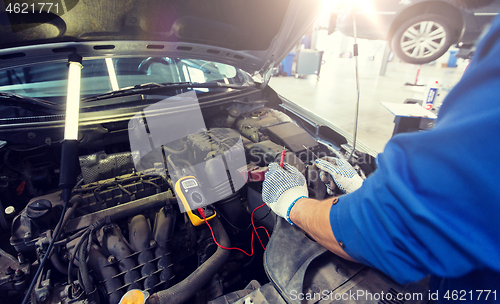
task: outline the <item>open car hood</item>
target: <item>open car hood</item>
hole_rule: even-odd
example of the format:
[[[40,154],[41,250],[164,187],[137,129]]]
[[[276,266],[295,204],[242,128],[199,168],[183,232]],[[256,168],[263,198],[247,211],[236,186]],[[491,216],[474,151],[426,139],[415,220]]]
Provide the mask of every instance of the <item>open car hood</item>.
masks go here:
[[[282,60],[311,25],[319,12],[320,0],[254,0],[250,1],[238,0],[170,0],[166,1],[154,0],[139,1],[135,0],[114,0],[90,1],[66,0],[52,6],[48,12],[49,6],[42,7],[37,3],[15,6],[19,1],[4,1],[6,11],[0,14],[0,69],[34,63],[67,60],[68,53],[75,51],[85,57],[137,55],[146,56],[170,56],[209,60],[232,65],[251,73],[264,71]]]

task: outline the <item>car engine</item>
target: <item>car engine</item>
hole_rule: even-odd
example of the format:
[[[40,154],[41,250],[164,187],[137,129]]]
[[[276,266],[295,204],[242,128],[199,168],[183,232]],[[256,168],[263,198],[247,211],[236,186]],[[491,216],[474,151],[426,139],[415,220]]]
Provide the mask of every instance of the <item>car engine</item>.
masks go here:
[[[311,197],[320,199],[339,193],[333,184],[325,186],[325,178],[314,165],[314,158],[325,156],[344,157],[346,151],[315,139],[286,114],[257,103],[252,106],[232,105],[224,115],[207,115],[207,129],[180,139],[161,148],[166,166],[145,158],[141,164],[143,170],[136,170],[134,156],[126,142],[97,146],[80,144],[78,184],[73,188],[69,206],[64,216],[61,235],[55,240],[55,249],[37,281],[31,296],[31,303],[118,303],[127,291],[138,289],[149,294],[157,303],[231,303],[256,290],[261,290],[261,296],[271,284],[263,266],[263,247],[268,240],[264,228],[272,234],[279,220],[261,200],[262,182],[269,162],[279,161],[282,151],[286,150],[286,161],[304,173],[307,178]],[[3,162],[0,173],[0,185],[2,241],[0,264],[5,266],[0,272],[0,296],[20,302],[53,236],[53,230],[63,210],[63,203],[57,183],[59,172],[60,148],[57,143],[34,146],[20,145],[2,147]],[[205,196],[214,203],[204,208],[203,218],[209,218],[208,224],[197,224],[184,212],[176,194],[175,176],[203,176],[201,187]],[[225,164],[216,158],[229,149],[241,151],[244,159],[225,159]],[[232,161],[246,165],[230,176],[224,168]],[[262,247],[254,238],[253,225],[263,243]],[[363,177],[372,173],[355,166]],[[281,300],[268,294],[267,303]],[[237,247],[243,250],[226,250],[221,247]],[[193,165],[199,169],[192,173]],[[362,156],[356,153],[354,160]]]

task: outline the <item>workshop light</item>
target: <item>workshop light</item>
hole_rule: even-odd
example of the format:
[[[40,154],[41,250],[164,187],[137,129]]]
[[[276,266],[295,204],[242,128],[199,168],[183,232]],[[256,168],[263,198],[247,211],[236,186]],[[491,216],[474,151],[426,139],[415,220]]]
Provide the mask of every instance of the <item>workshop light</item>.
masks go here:
[[[107,57],[109,58],[105,58],[105,60],[109,75],[112,88],[113,91],[119,90],[119,88],[116,74],[112,59],[112,58]]]
[[[80,92],[81,70],[83,67],[81,63],[81,57],[77,55],[80,58],[75,57],[74,60],[70,59],[69,64],[69,71],[67,93],[66,112],[65,123],[64,140],[77,140],[78,136],[79,113],[80,101]]]

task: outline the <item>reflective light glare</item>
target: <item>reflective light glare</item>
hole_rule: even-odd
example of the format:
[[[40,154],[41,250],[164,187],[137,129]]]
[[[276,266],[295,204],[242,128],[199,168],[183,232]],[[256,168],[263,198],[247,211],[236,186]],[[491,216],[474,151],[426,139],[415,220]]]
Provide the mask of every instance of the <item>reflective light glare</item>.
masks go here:
[[[338,8],[343,5],[345,1],[333,0],[322,0],[321,6],[321,10],[323,14],[324,13],[330,14],[332,10]]]
[[[322,0],[322,10],[323,12],[327,11],[328,13],[332,11],[333,10],[339,10],[348,9],[352,4],[353,9],[363,11],[365,12],[370,11],[374,8],[372,4],[373,0]]]
[[[113,91],[119,90],[116,74],[112,60],[112,58],[105,58],[106,66],[107,64],[108,73],[109,75],[112,88]]]
[[[79,112],[80,96],[80,92],[81,70],[83,66],[77,62],[70,62],[69,65],[68,88],[67,93],[66,111],[64,140],[77,140],[78,134]]]
[[[353,7],[356,9],[367,12],[373,11],[373,1],[371,0],[353,0],[352,3]]]

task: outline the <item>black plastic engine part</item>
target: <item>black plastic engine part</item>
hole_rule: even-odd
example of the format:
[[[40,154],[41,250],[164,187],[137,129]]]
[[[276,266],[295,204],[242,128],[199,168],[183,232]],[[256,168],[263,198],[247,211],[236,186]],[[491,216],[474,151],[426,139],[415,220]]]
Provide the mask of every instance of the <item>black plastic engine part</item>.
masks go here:
[[[240,131],[243,136],[249,139],[253,142],[257,142],[269,139],[263,134],[263,133],[259,131],[259,128],[245,125],[240,128]]]
[[[92,270],[97,276],[100,281],[104,283],[106,291],[110,304],[117,304],[125,293],[124,289],[120,288],[124,285],[118,276],[117,278],[118,273],[105,256],[100,252],[96,249],[92,247],[89,254],[89,265]]]
[[[195,163],[200,163],[217,155],[222,155],[229,150],[234,151],[238,148],[242,153],[239,155],[243,155],[243,146],[239,144],[241,137],[239,133],[232,129],[226,128],[213,128],[208,131],[192,134],[187,137],[190,144],[194,149],[193,153],[196,156]]]
[[[245,229],[250,223],[247,212],[245,210],[242,205],[240,192],[229,197],[214,204],[218,213],[222,212],[222,214],[230,216],[224,216],[224,218],[232,227],[237,227],[241,230]]]
[[[42,196],[31,200],[23,211],[21,211],[19,215],[14,218],[12,225],[10,244],[19,252],[24,252],[35,251],[36,247],[35,243],[37,242],[39,236],[47,230],[56,225],[54,212],[56,205],[61,205],[60,195],[61,191]]]
[[[30,265],[29,261],[25,260],[22,254],[16,258],[8,253],[0,249],[0,265],[3,265],[0,269],[0,291],[7,291],[17,293],[22,293],[26,288],[27,283],[26,279],[29,278],[30,270]]]
[[[159,282],[157,275],[155,273],[157,269],[154,263],[154,255],[151,248],[151,228],[149,223],[144,215],[135,215],[129,222],[129,241],[131,246],[134,251],[139,252],[138,257],[137,257],[139,265],[142,265],[141,271],[141,275],[144,279],[143,284],[143,290],[152,290]]]
[[[127,245],[119,229],[116,225],[111,225],[103,227],[103,237],[104,241],[103,247],[107,248],[108,252],[116,258],[118,262],[118,266],[121,272],[124,276],[124,283],[128,290],[135,289],[140,289],[143,287],[137,282],[140,277],[139,270],[135,269],[137,265],[131,255],[132,253],[130,249]]]
[[[303,129],[298,126],[292,122],[286,122],[281,124],[268,127],[262,130],[272,141],[281,145],[285,146],[293,152],[298,153],[307,152],[307,149],[311,151],[315,151],[319,149],[319,145],[313,137]],[[308,148],[304,148],[304,146]]]
[[[171,241],[174,225],[174,220],[175,218],[173,214],[172,207],[169,205],[162,208],[156,215],[153,233],[154,239],[158,246],[155,250],[155,258],[158,259],[157,265],[157,269],[161,271],[159,275],[160,283],[164,289],[170,287],[170,280],[173,275],[172,269],[173,267],[170,249],[170,239]]]
[[[88,227],[90,225],[98,220],[109,217],[113,220],[121,219],[141,212],[147,210],[163,206],[169,203],[173,196],[172,192],[169,189],[168,191],[159,193],[151,196],[138,199],[134,201],[116,206],[100,211],[69,220],[65,228],[65,232],[71,232]]]
[[[290,225],[283,218],[279,218],[276,227],[266,249],[264,259],[264,268],[268,276],[287,303],[315,303],[321,300],[326,302],[345,303],[352,303],[351,299],[342,298],[342,294],[358,294],[361,290],[365,294],[392,293],[395,299],[398,292],[407,292],[422,295],[422,299],[411,303],[427,303],[428,283],[424,281],[401,286],[379,271],[369,267],[343,259],[330,252],[318,243],[308,238],[302,230]],[[301,301],[300,297],[293,296],[299,293],[312,294],[317,293],[318,298],[308,301]],[[372,303],[374,299],[370,301],[360,296],[355,302],[360,303]],[[301,248],[290,252],[289,248]]]
[[[140,214],[133,217],[128,221],[129,239],[129,246],[126,242],[118,227],[113,224],[105,226],[98,237],[107,250],[106,254],[96,246],[90,248],[88,265],[96,275],[99,281],[103,286],[110,303],[114,304],[118,302],[125,291],[135,288],[151,292],[169,287],[169,282],[172,276],[172,266],[168,245],[168,241],[173,231],[173,218],[172,209],[169,205],[160,210],[156,215],[154,232],[152,234],[149,222],[145,216]],[[84,285],[84,291],[91,290],[90,283],[86,281],[85,265],[80,265],[80,279]],[[86,246],[85,242],[80,248],[79,256],[84,258]],[[154,235],[157,241],[151,240]]]
[[[219,247],[215,253],[204,263],[186,278],[177,284],[167,289],[151,295],[147,302],[149,304],[178,304],[183,303],[191,298],[201,288],[208,283],[221,268],[225,264],[231,253],[230,251]],[[216,216],[211,222],[215,238],[218,240],[219,244],[225,247],[229,247],[231,246],[229,238],[221,223]]]
[[[248,142],[244,145],[247,152],[247,158],[249,162],[256,165],[261,167],[266,166],[273,162],[280,162],[281,154],[283,150],[283,146],[278,145],[269,140],[256,143]],[[292,152],[288,151],[287,150],[284,161],[290,164],[295,167],[301,172],[305,175],[305,165],[303,161]]]
[[[61,191],[32,199],[26,207],[13,221],[10,242],[18,252],[23,252],[34,251],[36,248],[36,243],[39,239],[40,235],[44,234],[47,235],[46,231],[50,231],[51,227],[55,224],[54,214],[54,210],[60,207],[62,203],[61,198]],[[65,214],[62,225],[63,228],[73,216],[82,202],[82,197],[78,195],[74,195],[70,201],[70,206]],[[54,259],[55,265],[59,265],[57,260]],[[62,272],[67,273],[64,269]],[[56,266],[59,270],[61,268]]]
[[[207,176],[208,181],[210,185],[210,188],[204,187],[203,192],[211,202],[217,201],[218,199],[230,196],[233,192],[234,185],[232,183],[232,179],[228,177],[227,170],[225,166],[223,158],[218,157],[207,160],[205,164],[205,172]],[[239,176],[233,176],[236,178]]]
[[[265,166],[272,162],[280,155],[283,150],[283,146],[280,146],[269,140],[268,140],[257,143],[249,142],[245,144],[245,148],[247,152],[247,157],[248,161],[256,165],[261,166]]]
[[[40,227],[44,224],[47,225],[48,219],[48,215],[49,215],[52,208],[52,204],[49,200],[45,199],[40,199],[35,201],[28,204],[26,209],[26,213],[28,217]]]
[[[24,292],[30,292],[31,302],[38,303],[45,302],[51,293],[51,288],[53,284],[53,279],[51,278],[52,270],[44,267],[41,271],[39,275],[37,276],[36,281],[31,292],[29,289]]]
[[[241,118],[238,119],[236,125],[236,129],[250,139],[256,142],[260,140],[264,140],[261,136],[260,129],[282,123],[291,121],[290,117],[283,113],[282,112],[267,108],[259,108],[261,109],[256,109],[248,113],[243,114]]]
[[[243,186],[246,181],[244,174],[238,174],[238,169],[245,167],[247,163],[242,139],[239,133],[234,130],[227,128],[214,128],[208,131],[192,134],[187,137],[189,145],[193,147],[194,162],[193,165],[204,163],[204,170],[209,184],[201,182],[204,188],[211,187],[204,192],[208,195],[207,197],[210,201],[215,202],[232,194]]]
[[[85,214],[101,210],[153,195],[168,190],[168,185],[165,179],[161,176],[138,173],[139,174],[128,174],[97,182],[85,185],[72,192],[82,195],[83,201],[78,210],[79,214]]]
[[[271,212],[270,208],[266,205],[265,205],[254,212],[254,222],[260,224],[264,224],[267,229],[272,230],[276,223],[276,215]],[[257,183],[253,183],[249,185],[247,195],[248,206],[248,210],[250,214],[258,207],[265,203],[262,199],[261,189],[257,189]]]

